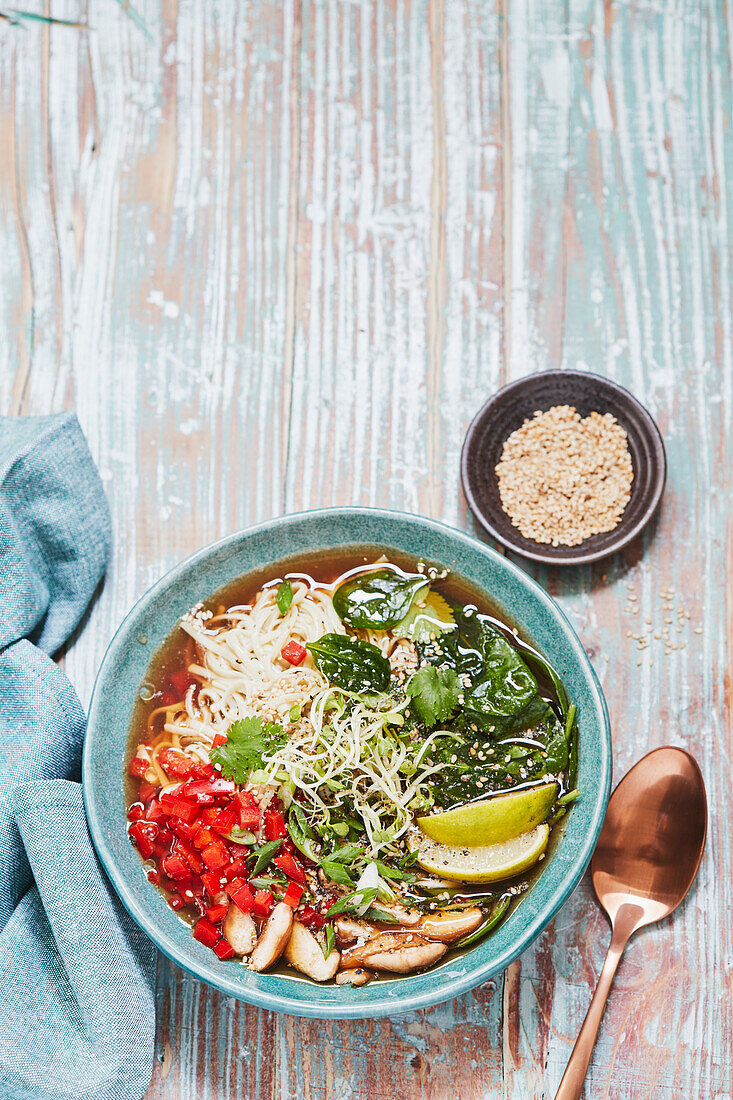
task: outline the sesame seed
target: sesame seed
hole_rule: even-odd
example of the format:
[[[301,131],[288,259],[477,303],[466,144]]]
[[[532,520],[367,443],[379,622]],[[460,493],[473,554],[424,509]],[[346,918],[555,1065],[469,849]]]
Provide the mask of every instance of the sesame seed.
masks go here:
[[[537,412],[506,439],[496,471],[502,507],[524,536],[540,543],[568,546],[578,545],[594,534],[613,530],[618,524],[629,500],[633,474],[626,433],[612,415],[593,412],[583,419],[572,406],[554,406],[545,412]],[[631,602],[636,601],[636,595],[628,595]]]

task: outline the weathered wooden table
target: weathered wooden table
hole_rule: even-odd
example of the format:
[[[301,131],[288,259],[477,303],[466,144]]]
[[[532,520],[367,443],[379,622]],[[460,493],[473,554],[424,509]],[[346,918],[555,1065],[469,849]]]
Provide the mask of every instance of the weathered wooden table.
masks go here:
[[[85,700],[112,630],[138,595],[175,562],[210,540],[269,516],[325,504],[373,504],[419,512],[474,530],[458,485],[462,434],[477,406],[503,381],[546,366],[583,366],[628,384],[656,415],[668,446],[669,480],[661,516],[641,544],[604,564],[571,572],[530,570],[562,604],[588,648],[607,693],[614,727],[617,778],[648,748],[669,742],[691,748],[702,764],[710,795],[711,837],[699,881],[681,912],[635,938],[620,969],[594,1057],[587,1096],[724,1099],[733,1095],[731,1060],[731,744],[733,347],[731,343],[733,184],[730,6],[722,0],[437,0],[337,2],[333,0],[138,0],[150,38],[111,0],[53,0],[52,16],[88,22],[92,30],[0,23],[0,401],[5,412],[33,415],[75,406],[106,484],[115,526],[114,556],[103,592],[63,662]],[[220,996],[160,960],[157,1060],[148,1098],[534,1098],[554,1095],[600,968],[609,932],[585,882],[554,923],[504,975],[459,1000],[401,1019],[325,1024],[274,1016]]]

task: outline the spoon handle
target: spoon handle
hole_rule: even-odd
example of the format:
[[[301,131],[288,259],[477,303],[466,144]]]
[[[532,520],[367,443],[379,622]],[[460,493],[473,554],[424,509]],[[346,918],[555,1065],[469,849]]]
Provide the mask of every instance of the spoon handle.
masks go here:
[[[634,927],[628,925],[626,920],[614,922],[612,937],[596,989],[555,1098],[555,1100],[580,1100],[588,1067],[609,992],[621,957]]]

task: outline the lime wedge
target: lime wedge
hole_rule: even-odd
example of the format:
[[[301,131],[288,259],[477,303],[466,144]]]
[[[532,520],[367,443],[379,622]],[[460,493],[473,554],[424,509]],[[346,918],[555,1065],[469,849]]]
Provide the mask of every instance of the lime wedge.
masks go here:
[[[442,845],[426,837],[421,840],[418,850],[418,863],[425,870],[446,879],[464,882],[490,882],[509,878],[520,874],[535,864],[545,851],[549,836],[549,826],[542,824],[532,830],[506,841],[486,846]]]
[[[417,823],[426,835],[441,844],[479,846],[494,845],[529,832],[546,819],[558,793],[558,783],[553,782],[504,794],[469,804],[438,814],[418,818]]]

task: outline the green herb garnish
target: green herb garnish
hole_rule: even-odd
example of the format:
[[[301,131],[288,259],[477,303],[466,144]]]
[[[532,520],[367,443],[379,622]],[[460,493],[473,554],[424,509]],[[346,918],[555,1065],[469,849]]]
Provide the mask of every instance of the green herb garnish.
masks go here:
[[[286,580],[281,583],[277,589],[276,602],[279,610],[282,616],[286,615],[292,603],[293,597],[293,590],[290,582]]]
[[[252,832],[243,830],[236,826],[227,836],[227,839],[237,844],[248,845],[255,843],[256,837]]]
[[[261,717],[251,717],[234,722],[228,729],[226,742],[212,749],[210,758],[213,765],[218,768],[223,776],[238,783],[245,783],[251,772],[259,768],[267,754],[283,746],[288,741],[281,726],[277,723],[265,722]]]
[[[254,858],[254,862],[249,871],[249,876],[254,876],[269,864],[275,854],[283,843],[283,838],[269,841],[250,854],[248,861]]]
[[[455,671],[450,668],[444,669],[428,665],[418,670],[411,678],[405,691],[411,700],[411,706],[417,718],[429,728],[450,718],[457,708],[461,693],[459,680]]]
[[[328,879],[332,882],[349,887],[354,887],[354,880],[349,874],[344,866],[340,863],[328,858],[321,861],[320,865]]]
[[[303,808],[294,801],[290,808],[287,825],[289,834],[295,845],[303,855],[314,862],[318,862],[319,856],[314,835],[309,825]]]
[[[325,929],[325,941],[322,947],[322,952],[327,960],[334,947],[335,941],[335,932],[332,924],[328,924]]]
[[[417,876],[415,874],[387,864],[379,860],[375,860],[377,868],[381,877],[385,879],[404,881],[410,883],[416,881]]]
[[[377,887],[370,887],[357,890],[345,896],[328,908],[327,915],[329,918],[344,912],[353,912],[365,906],[369,906],[376,897],[377,893]]]

